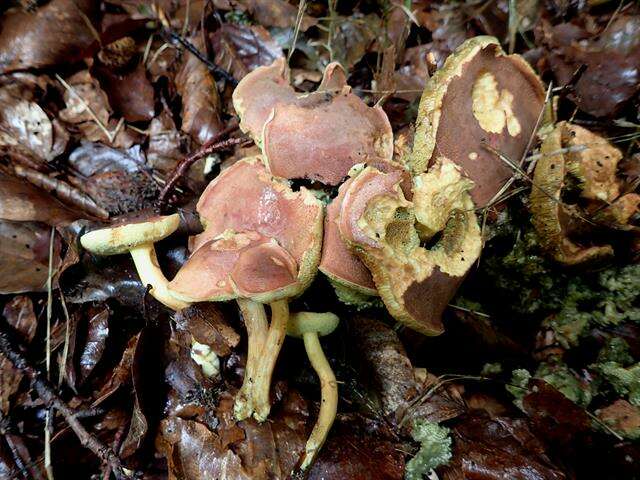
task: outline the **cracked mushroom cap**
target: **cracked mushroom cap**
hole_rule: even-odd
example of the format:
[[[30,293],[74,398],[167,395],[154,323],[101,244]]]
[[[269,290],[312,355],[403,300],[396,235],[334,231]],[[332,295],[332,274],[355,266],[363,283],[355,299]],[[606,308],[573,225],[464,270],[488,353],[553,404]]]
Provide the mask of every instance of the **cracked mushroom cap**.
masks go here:
[[[319,268],[334,284],[355,291],[356,297],[360,294],[367,296],[377,296],[377,292],[370,272],[360,259],[352,252],[342,238],[338,226],[338,221],[343,198],[353,179],[349,177],[340,187],[337,195],[327,207],[325,219],[324,234],[321,259]],[[411,176],[398,163],[378,160],[367,163],[383,172],[397,171],[402,177],[401,187],[406,197],[411,198]]]
[[[566,124],[560,123],[544,140],[541,146],[541,156],[536,165],[534,172],[532,190],[530,196],[532,221],[541,245],[556,261],[568,265],[575,265],[586,262],[598,260],[613,255],[613,250],[610,245],[590,246],[582,246],[572,240],[569,233],[574,223],[582,221],[572,206],[564,204],[562,200],[562,192],[567,171],[567,162],[563,150],[563,140],[566,136],[569,128]],[[595,188],[596,184],[592,182],[591,187]]]
[[[297,275],[298,271],[295,259],[272,238],[265,237],[256,232],[235,232],[229,229],[218,238],[208,241],[195,251],[179,271],[173,281],[169,282],[169,289],[173,296],[184,301],[193,302],[230,300],[238,297],[251,299],[263,303],[267,303],[292,296],[298,288]]]
[[[298,279],[299,293],[306,289],[313,279],[320,259],[323,222],[323,205],[311,192],[304,188],[294,192],[286,181],[273,176],[267,171],[259,156],[239,161],[225,170],[208,185],[198,201],[197,210],[206,230],[194,238],[193,250],[197,251],[203,244],[217,237],[227,230],[256,232],[265,237],[272,238],[293,257],[298,267]]]
[[[363,261],[371,272],[378,291],[390,314],[399,321],[413,329],[427,335],[437,335],[443,331],[441,315],[471,266],[478,257],[481,249],[481,235],[471,199],[467,194],[465,210],[451,210],[440,240],[430,249],[422,248],[416,225],[416,217],[413,203],[406,200],[400,187],[402,176],[397,172],[384,173],[372,167],[367,167],[352,180],[344,196],[338,224],[342,236],[352,249]]]
[[[82,246],[87,250],[98,255],[112,255],[125,253],[138,246],[156,242],[165,238],[173,233],[179,227],[179,214],[173,214],[168,216],[160,216],[156,215],[140,219],[139,218],[122,221],[113,226],[92,231],[83,235],[80,241]]]
[[[485,144],[516,162],[524,155],[544,106],[545,92],[542,82],[526,61],[518,55],[506,55],[494,37],[480,36],[466,41],[448,57],[444,65],[428,81],[420,102],[411,164],[415,174],[424,173],[438,158],[445,158],[462,167],[464,172],[476,185],[470,194],[477,206],[484,206],[490,202],[513,173],[510,167],[493,152],[486,148]]]
[[[393,152],[393,136],[390,122],[381,107],[369,107],[347,86],[345,72],[339,64],[331,63],[326,68],[317,91],[307,94],[296,93],[286,80],[284,59],[278,59],[271,66],[257,68],[243,79],[233,93],[234,106],[240,117],[242,130],[248,132],[262,149],[267,166],[274,175],[289,179],[309,179],[332,185],[338,185],[346,176],[352,166],[372,158],[391,160]]]

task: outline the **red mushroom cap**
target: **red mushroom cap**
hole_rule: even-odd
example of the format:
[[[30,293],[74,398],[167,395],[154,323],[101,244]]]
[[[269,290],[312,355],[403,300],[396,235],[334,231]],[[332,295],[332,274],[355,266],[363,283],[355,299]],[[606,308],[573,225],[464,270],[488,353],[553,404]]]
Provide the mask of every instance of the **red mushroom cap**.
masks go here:
[[[218,238],[206,242],[188,259],[169,286],[173,295],[181,299],[186,299],[190,302],[230,300],[238,297],[249,298],[259,301],[271,301],[290,296],[291,290],[297,289],[297,264],[290,254],[272,239],[255,232],[236,232],[229,230]]]
[[[322,237],[323,215],[322,204],[307,189],[303,188],[296,192],[292,191],[287,182],[272,176],[258,157],[240,160],[224,171],[210,183],[203,193],[197,205],[197,210],[206,229],[203,233],[195,237],[192,249],[197,250],[205,243],[229,229],[236,231],[254,231],[265,237],[272,238],[292,256],[298,266],[298,275],[301,291],[306,288],[313,278],[319,261]]]

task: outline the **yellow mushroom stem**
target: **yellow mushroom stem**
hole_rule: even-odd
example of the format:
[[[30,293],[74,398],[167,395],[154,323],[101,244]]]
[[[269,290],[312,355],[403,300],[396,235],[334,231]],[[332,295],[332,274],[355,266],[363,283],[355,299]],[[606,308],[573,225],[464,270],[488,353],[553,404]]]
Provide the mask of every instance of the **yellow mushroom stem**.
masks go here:
[[[152,287],[149,293],[160,302],[176,311],[187,307],[189,304],[175,298],[169,291],[167,287],[169,283],[160,268],[153,243],[148,243],[132,248],[130,252],[141,281],[144,286],[149,285]]]
[[[285,299],[270,303],[271,313],[271,321],[260,357],[260,361],[256,375],[256,381],[253,386],[253,394],[254,418],[261,422],[266,420],[270,411],[270,402],[269,397],[271,381],[276,362],[287,331],[287,325],[289,318],[289,310],[288,301]]]
[[[237,302],[242,313],[247,331],[248,339],[248,350],[243,384],[236,397],[234,407],[234,412],[236,419],[240,421],[250,417],[253,413],[253,386],[256,380],[256,376],[258,364],[267,336],[268,326],[265,309],[263,304],[247,299],[238,299]]]
[[[321,404],[318,418],[306,444],[304,456],[300,467],[303,471],[312,464],[323,445],[334,421],[337,412],[338,394],[337,383],[336,378],[329,364],[321,346],[317,332],[307,332],[303,334],[303,339],[306,351],[310,361],[319,378],[321,387]]]

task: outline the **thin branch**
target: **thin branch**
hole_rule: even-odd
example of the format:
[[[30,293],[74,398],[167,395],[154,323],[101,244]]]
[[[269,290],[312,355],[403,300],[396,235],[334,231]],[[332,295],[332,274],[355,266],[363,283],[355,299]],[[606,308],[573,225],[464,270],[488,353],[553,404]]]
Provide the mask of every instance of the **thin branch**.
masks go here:
[[[239,128],[237,123],[233,121],[227,128],[220,132],[210,140],[199,148],[197,151],[186,157],[178,164],[167,180],[159,195],[157,203],[159,209],[163,210],[168,200],[178,181],[187,173],[189,169],[195,162],[212,154],[229,148],[237,145],[248,144],[251,140],[245,137],[233,138],[222,140],[222,139],[235,131]]]
[[[9,334],[4,325],[0,325],[0,351],[13,365],[17,369],[27,375],[30,379],[36,392],[43,402],[60,413],[74,432],[84,447],[90,450],[104,462],[110,465],[117,480],[133,479],[133,472],[125,468],[117,454],[110,448],[105,445],[95,436],[88,432],[78,419],[76,412],[67,405],[56,393],[54,389],[42,373],[32,366],[21,352],[13,344]]]

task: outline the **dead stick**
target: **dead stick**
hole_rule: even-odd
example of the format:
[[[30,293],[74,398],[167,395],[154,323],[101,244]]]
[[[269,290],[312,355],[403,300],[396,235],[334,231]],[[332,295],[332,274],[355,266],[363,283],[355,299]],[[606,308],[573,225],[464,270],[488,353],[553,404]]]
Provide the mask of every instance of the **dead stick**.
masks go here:
[[[3,328],[0,332],[0,352],[19,370],[24,373],[30,378],[37,393],[44,403],[60,412],[85,448],[89,449],[104,462],[111,466],[111,469],[118,480],[124,480],[133,478],[125,469],[117,454],[85,429],[78,419],[75,411],[70,408],[56,393],[52,386],[40,372],[34,368],[20,352],[13,346],[8,333]]]
[[[238,125],[234,123],[218,134],[192,154],[184,158],[171,173],[159,195],[157,204],[160,210],[164,209],[168,198],[175,187],[180,178],[184,176],[192,165],[197,161],[209,155],[226,149],[233,146],[249,142],[248,138],[243,137],[220,140],[224,137],[238,129]]]

